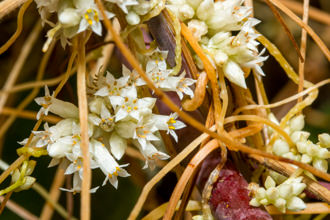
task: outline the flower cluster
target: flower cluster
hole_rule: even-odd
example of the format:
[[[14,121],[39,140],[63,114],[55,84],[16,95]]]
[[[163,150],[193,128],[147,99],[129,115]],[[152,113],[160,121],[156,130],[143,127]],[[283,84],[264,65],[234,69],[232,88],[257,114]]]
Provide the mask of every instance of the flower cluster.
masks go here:
[[[173,70],[168,68],[165,60],[167,57],[167,51],[160,51],[158,48],[150,54],[148,55],[152,58],[148,60],[146,66],[146,73],[148,76],[154,83],[156,87],[164,91],[172,91],[177,93],[180,99],[182,99],[184,94],[189,95],[191,99],[195,95],[189,86],[193,85],[197,81],[190,78],[184,78],[186,74],[184,70],[179,76],[173,76]],[[147,84],[141,79],[137,79],[137,85],[141,86]]]
[[[260,22],[257,19],[249,17],[251,9],[242,5],[243,0],[225,0],[221,1],[207,0],[170,0],[167,7],[183,21],[185,22],[190,30],[211,58],[215,65],[221,67],[226,77],[232,82],[246,89],[246,86],[243,68],[254,68],[259,75],[264,75],[260,65],[268,57],[262,57],[263,51],[259,54],[257,47],[259,43],[255,40],[258,36],[253,27]],[[239,33],[234,35],[234,31]]]
[[[47,33],[48,39],[44,46],[43,50],[46,51],[53,38],[60,37],[63,48],[67,44],[72,37],[88,29],[100,36],[102,35],[102,25],[100,21],[104,19],[100,13],[94,1],[95,0],[47,0],[49,1],[41,0],[35,0],[43,23],[48,23],[52,28]],[[126,19],[129,24],[134,25],[140,23],[140,15],[146,15],[155,5],[159,3],[159,0],[150,1],[142,0],[104,0],[107,4],[106,11],[105,11],[107,18],[111,18],[115,15],[111,11],[114,5],[117,5],[126,15]],[[56,24],[47,19],[50,15],[55,13],[57,16],[57,21]]]
[[[126,177],[130,175],[124,168],[129,164],[119,165],[117,161],[122,158],[128,145],[134,145],[145,158],[145,167],[153,168],[156,159],[165,160],[170,157],[157,149],[161,146],[160,137],[158,131],[165,131],[178,141],[175,130],[185,127],[184,123],[177,120],[178,115],[174,113],[167,115],[153,114],[153,108],[157,99],[145,96],[141,87],[145,84],[135,71],[131,71],[123,65],[121,77],[116,79],[111,73],[99,77],[98,87],[91,96],[89,102],[88,128],[90,159],[91,169],[100,168],[106,177],[103,186],[108,180],[116,189],[118,184],[117,176]],[[50,127],[45,122],[43,131],[33,131],[34,135],[31,145],[39,148],[45,148],[52,159],[50,166],[59,165],[66,167],[65,174],[73,174],[73,188],[67,191],[79,192],[81,187],[83,158],[80,146],[81,141],[78,108],[71,103],[60,100],[51,95],[47,87],[45,87],[45,96],[34,99],[42,107],[38,113],[38,119],[42,114],[46,115],[51,112],[64,118],[55,125]],[[169,76],[171,71],[167,69],[165,60],[167,52],[157,50],[151,54],[147,66],[147,73],[155,83],[159,82],[158,87],[167,91],[176,91],[180,97],[184,93],[192,96],[193,92],[187,87],[194,82],[181,76]],[[25,144],[27,139],[20,143]],[[96,191],[97,187],[90,191]],[[159,73],[159,77],[154,75]]]
[[[306,204],[304,202],[299,196],[302,193],[306,186],[307,185],[301,182],[304,177],[290,178],[279,185],[276,186],[275,182],[269,175],[264,183],[265,187],[260,187],[255,184],[250,184],[249,187],[252,192],[253,197],[250,202],[250,205],[257,207],[261,205],[269,205],[271,204],[278,208],[278,210],[284,213],[287,209],[293,211],[298,211],[306,208]]]
[[[308,140],[310,133],[302,130],[304,126],[304,115],[299,115],[292,118],[287,125],[284,130],[290,135],[291,139],[297,148],[297,152],[290,148],[287,142],[281,138],[276,139],[272,147],[272,150],[274,154],[305,163],[311,164],[316,168],[326,173],[328,169],[328,161],[327,161],[330,157],[330,152],[326,149],[330,147],[330,135],[325,133],[318,135],[319,141],[316,145],[312,141]],[[276,123],[278,123],[273,115],[271,115],[271,120]],[[274,131],[270,130],[271,134]]]

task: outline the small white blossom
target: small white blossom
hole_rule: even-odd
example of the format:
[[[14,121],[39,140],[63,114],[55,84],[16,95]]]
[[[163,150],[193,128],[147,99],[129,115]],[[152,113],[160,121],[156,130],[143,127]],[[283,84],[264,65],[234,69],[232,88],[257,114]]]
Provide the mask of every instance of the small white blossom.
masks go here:
[[[111,103],[115,110],[115,120],[116,122],[122,120],[132,118],[138,121],[141,120],[142,115],[146,115],[151,114],[153,106],[154,106],[156,99],[147,97],[141,99],[137,98],[137,94],[135,89],[133,88],[134,92],[127,94],[127,96],[126,97],[118,96],[113,96],[109,97]]]
[[[128,164],[123,165],[119,165],[111,155],[104,145],[102,143],[95,141],[94,145],[93,143],[94,149],[94,155],[95,159],[99,165],[101,170],[102,170],[106,177],[103,183],[104,186],[108,180],[116,189],[118,187],[118,183],[117,176],[126,177],[130,176],[127,172],[123,167],[129,166],[128,165]]]
[[[109,96],[118,96],[122,94],[122,90],[124,89],[127,84],[130,77],[129,76],[125,76],[118,78],[120,79],[115,79],[113,75],[111,73],[107,72],[105,82],[106,80],[106,85],[104,86],[95,93],[96,96],[100,96],[104,97]]]
[[[154,121],[155,121],[155,126],[160,130],[164,130],[174,138],[176,142],[178,142],[178,138],[174,130],[182,129],[183,128],[187,126],[182,122],[177,120],[178,116],[177,113],[173,113],[168,116],[158,115],[156,115],[152,116]]]
[[[82,181],[78,173],[74,173],[73,178],[73,185],[72,189],[59,188],[63,191],[70,192],[72,192],[74,194],[81,192],[81,189]],[[99,187],[95,187],[91,189],[90,188],[90,193],[95,193]]]

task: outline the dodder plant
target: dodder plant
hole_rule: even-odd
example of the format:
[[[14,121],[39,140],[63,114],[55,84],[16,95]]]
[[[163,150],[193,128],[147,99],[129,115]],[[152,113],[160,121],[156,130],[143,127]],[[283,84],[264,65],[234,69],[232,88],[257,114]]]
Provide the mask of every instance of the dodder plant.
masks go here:
[[[35,187],[36,179],[31,176],[37,162],[32,157],[50,156],[51,160],[49,166],[58,166],[65,176],[72,175],[72,187],[60,190],[81,194],[81,219],[90,219],[90,195],[108,183],[117,188],[121,177],[129,177],[134,174],[127,171],[130,164],[123,162],[123,155],[128,155],[144,162],[142,169],[153,169],[157,166],[162,168],[144,187],[141,194],[128,219],[137,218],[152,187],[173,169],[179,179],[168,203],[153,210],[143,219],[153,219],[157,218],[172,219],[176,210],[176,219],[182,218],[184,211],[193,211],[193,219],[270,219],[270,214],[304,211],[308,213],[322,213],[330,210],[325,203],[305,203],[305,188],[324,202],[330,202],[329,191],[318,182],[317,178],[329,181],[328,167],[330,135],[325,133],[319,135],[317,144],[308,139],[310,134],[304,130],[304,117],[302,110],[317,98],[319,87],[329,83],[329,78],[315,85],[305,80],[303,68],[305,53],[306,39],[302,40],[300,50],[274,5],[286,13],[311,35],[328,59],[330,54],[328,49],[311,28],[277,0],[266,1],[285,29],[296,48],[300,59],[299,75],[295,73],[276,47],[254,28],[260,21],[252,16],[251,2],[239,0],[172,0],[168,1],[152,0],[49,0],[35,0],[43,27],[48,28],[47,37],[42,49],[45,54],[41,61],[38,76],[39,81],[44,74],[50,56],[58,40],[63,48],[69,48],[70,56],[65,73],[54,91],[50,91],[46,82],[37,85],[45,85],[45,96],[35,98],[35,92],[19,106],[17,114],[33,99],[41,108],[35,115],[37,122],[29,137],[20,142],[23,146],[16,151],[20,157],[1,174],[0,183],[11,175],[11,185],[1,190],[0,194],[5,196],[1,211],[13,192]],[[266,49],[279,63],[291,80],[299,86],[298,94],[270,105],[261,79],[267,75],[261,68],[268,57],[263,55]],[[1,3],[3,7],[17,6],[24,2],[19,12],[17,32],[0,49],[3,54],[15,41],[22,31],[23,15],[33,0],[23,1],[7,0]],[[77,72],[77,87],[78,105],[56,98],[68,79]],[[182,150],[178,148],[178,140],[191,138],[176,134],[178,129],[186,129],[186,123],[203,133]],[[297,103],[279,122],[270,109],[297,99]],[[105,176],[103,183],[91,186],[91,170],[100,169]],[[250,185],[236,169],[241,169],[239,164],[257,170],[247,174],[251,180]],[[71,216],[50,197],[46,196],[63,217]],[[246,80],[249,76],[255,80],[256,102]],[[120,62],[121,70],[115,72],[106,70],[110,62]],[[213,161],[207,155],[213,155],[216,166],[212,172],[203,170]],[[225,186],[233,188],[233,196],[228,195],[222,190]],[[187,112],[196,112],[203,118],[202,123]],[[87,53],[90,44],[97,41],[97,47]],[[112,55],[114,43],[118,52],[116,59]],[[4,89],[11,90],[13,83],[9,80]],[[39,22],[31,35],[40,31]],[[255,207],[265,206],[268,213]],[[181,162],[186,158],[190,159],[189,164]],[[0,102],[1,111],[6,100]],[[202,162],[203,167],[195,181]],[[253,165],[251,158],[260,163]],[[193,157],[189,155],[198,148]],[[200,190],[191,194],[196,187]],[[170,109],[170,114],[162,103]],[[44,120],[43,128],[39,129]]]

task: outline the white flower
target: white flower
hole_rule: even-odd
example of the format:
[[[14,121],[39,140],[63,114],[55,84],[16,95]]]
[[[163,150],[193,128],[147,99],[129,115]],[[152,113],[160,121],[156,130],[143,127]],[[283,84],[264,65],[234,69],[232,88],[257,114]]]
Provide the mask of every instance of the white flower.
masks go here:
[[[50,96],[48,87],[46,85],[45,87],[45,96],[43,97],[39,97],[35,99],[36,103],[42,106],[37,115],[37,119],[40,119],[41,114],[48,115],[49,111],[60,116],[64,118],[78,118],[79,116],[79,112],[77,107],[71,103],[60,100],[53,97],[55,95]]]
[[[148,141],[157,141],[160,139],[152,133],[156,131],[156,129],[154,126],[154,122],[149,120],[150,121],[145,122],[144,119],[137,124],[133,135],[133,139],[139,140],[138,141],[142,147],[143,148],[145,148],[147,144]]]
[[[129,76],[125,76],[118,78],[120,79],[115,79],[113,75],[111,73],[107,72],[105,82],[106,80],[106,85],[97,91],[95,94],[97,96],[105,97],[106,96],[117,96],[121,95],[122,91],[121,90],[127,85],[129,78]]]
[[[208,31],[208,28],[205,22],[195,19],[192,20],[188,22],[188,27],[189,29],[192,33],[195,38],[199,41],[200,41],[202,36],[206,35]]]
[[[117,96],[113,96],[109,97],[111,103],[115,110],[115,120],[116,122],[121,120],[126,119],[132,118],[138,121],[141,120],[142,115],[146,115],[151,114],[153,106],[154,106],[156,100],[155,98],[145,97],[147,98],[138,99],[137,96],[135,88],[133,92],[129,93],[127,97]]]
[[[77,33],[84,32],[87,28],[91,28],[93,32],[100,36],[102,35],[102,26],[100,22],[103,18],[100,14],[96,5],[93,0],[75,0],[75,5],[77,9],[82,15],[83,18],[81,19]],[[107,18],[110,18],[114,16],[113,14],[106,11],[105,13],[106,13]]]
[[[83,159],[81,150],[80,145],[75,145],[70,153],[66,153],[66,159],[70,161],[71,162],[67,168],[65,172],[66,175],[72,174],[78,172],[81,179],[83,178]],[[93,169],[94,169],[99,167],[99,164],[92,158],[90,158],[90,168]],[[92,153],[93,146],[91,145],[95,142],[91,141],[89,148],[90,153]]]
[[[168,116],[158,115],[154,115],[152,116],[152,120],[155,121],[155,126],[160,130],[165,130],[174,138],[176,142],[178,142],[178,138],[174,130],[177,130],[186,127],[186,126],[183,122],[176,120],[178,117],[177,113],[172,113]]]
[[[51,136],[52,134],[49,129],[48,123],[45,123],[44,126],[44,131],[32,131],[36,138],[38,138],[38,140],[35,146],[38,147],[43,147],[49,144],[53,141],[55,141],[51,139]]]
[[[122,168],[128,166],[128,164],[123,165],[119,165],[115,160],[110,154],[109,152],[103,144],[97,141],[93,144],[94,150],[94,156],[96,161],[99,165],[99,166],[102,171],[106,176],[105,181],[104,179],[103,185],[105,185],[108,180],[116,189],[118,187],[118,183],[117,176],[126,177],[130,176],[127,171]]]
[[[71,189],[59,188],[63,191],[72,192],[74,194],[75,194],[81,191],[81,187],[82,181],[78,173],[74,173],[73,178],[73,188]],[[99,187],[95,187],[91,189],[90,188],[90,193],[95,193]]]
[[[47,86],[45,86],[45,95],[46,96],[42,97],[35,98],[35,102],[39,105],[42,106],[40,110],[38,111],[37,115],[37,119],[39,120],[41,115],[48,115],[49,110],[50,106],[52,103],[53,96],[54,94],[51,96],[50,95],[49,90]]]
[[[143,168],[144,169],[148,168],[149,167],[150,169],[154,169],[155,165],[155,160],[166,160],[171,157],[166,154],[162,152],[158,151],[154,145],[148,141],[147,141],[145,146],[141,146],[138,141],[133,141],[134,145],[138,147],[145,158],[146,160],[145,164]]]
[[[149,60],[147,63],[146,68],[146,73],[148,76],[154,83],[157,88],[160,88],[165,91],[174,91],[177,83],[176,77],[171,77],[169,76],[172,71],[172,70],[167,69],[166,62],[164,61],[153,60]],[[142,80],[144,79],[138,79],[136,85],[140,86],[142,85],[146,85],[146,83]]]
[[[190,78],[185,78],[183,77],[187,74],[183,71],[179,77],[177,77],[179,81],[176,87],[176,91],[180,99],[181,99],[183,98],[183,94],[189,95],[191,99],[192,98],[194,97],[194,92],[188,87],[192,85],[197,81]]]
[[[108,132],[112,131],[112,130],[114,126],[114,116],[112,116],[109,110],[105,105],[106,104],[102,103],[101,108],[100,117],[93,115],[89,115],[89,119],[94,125],[98,126],[104,130],[104,131]]]

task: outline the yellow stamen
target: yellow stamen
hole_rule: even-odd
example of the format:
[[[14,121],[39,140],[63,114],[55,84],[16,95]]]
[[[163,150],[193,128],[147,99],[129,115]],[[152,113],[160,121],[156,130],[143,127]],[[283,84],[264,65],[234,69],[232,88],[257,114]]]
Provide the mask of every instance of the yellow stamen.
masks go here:
[[[173,126],[168,126],[169,129],[175,130],[175,127]]]

